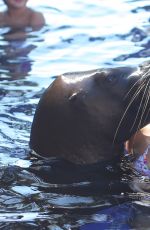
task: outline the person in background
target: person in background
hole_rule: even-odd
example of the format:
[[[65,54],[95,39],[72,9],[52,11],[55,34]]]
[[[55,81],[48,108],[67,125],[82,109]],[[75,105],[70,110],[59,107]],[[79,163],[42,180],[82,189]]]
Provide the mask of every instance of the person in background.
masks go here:
[[[43,14],[32,9],[26,6],[28,1],[29,0],[3,0],[4,3],[7,7],[6,11],[2,12],[0,12],[0,26],[3,27],[5,26],[18,28],[27,27],[38,28],[42,27],[45,23],[45,20]]]
[[[26,39],[33,35],[30,34],[33,32],[39,30],[45,25],[45,20],[43,14],[26,6],[28,1],[29,0],[2,0],[6,6],[6,10],[0,13],[0,27],[2,28],[1,33],[1,37],[2,35],[4,41],[7,41],[7,45],[1,46],[2,52],[0,59],[0,69],[8,71],[8,77],[11,77],[11,79],[18,79],[26,77],[31,70],[32,62],[28,56],[31,51],[36,48],[35,44],[29,44],[32,43]],[[8,30],[3,30],[6,26]]]

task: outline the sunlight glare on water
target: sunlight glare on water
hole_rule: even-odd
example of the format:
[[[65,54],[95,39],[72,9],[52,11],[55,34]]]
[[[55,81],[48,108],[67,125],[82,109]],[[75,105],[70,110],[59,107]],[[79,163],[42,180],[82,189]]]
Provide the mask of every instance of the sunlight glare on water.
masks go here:
[[[44,36],[44,44],[50,44],[53,48],[52,52],[47,52],[43,58],[52,60],[53,64],[49,66],[47,70],[53,74],[59,74],[64,72],[73,71],[77,69],[84,70],[96,68],[102,64],[104,65],[122,52],[126,54],[130,50],[136,51],[139,50],[132,42],[118,39],[116,35],[126,34],[133,28],[147,25],[147,20],[149,12],[142,11],[137,14],[130,14],[130,11],[134,8],[135,2],[122,1],[118,0],[115,1],[104,0],[100,1],[88,1],[85,5],[83,1],[71,1],[67,4],[60,4],[60,1],[51,1],[49,6],[47,5],[48,12],[44,9],[46,18],[53,32],[51,34],[47,33]],[[103,41],[103,45],[95,41],[93,44],[88,42],[89,37],[108,38]],[[60,39],[67,42],[72,38],[72,43],[70,40],[71,49],[67,47],[63,49]],[[126,64],[138,64],[142,60],[126,60]],[[145,6],[146,1],[139,2],[140,7]],[[64,29],[63,33],[58,29],[65,26],[70,28]],[[58,59],[60,60],[59,67],[57,67],[57,63],[55,63]],[[30,6],[34,6],[32,2],[30,2]],[[59,47],[59,49],[55,49],[55,45]],[[95,58],[95,52],[99,59]],[[44,74],[44,66],[42,67],[43,72]],[[76,61],[80,58],[80,62]],[[78,48],[80,43],[80,50]],[[37,54],[36,58],[39,58]],[[123,64],[120,61],[119,64]]]

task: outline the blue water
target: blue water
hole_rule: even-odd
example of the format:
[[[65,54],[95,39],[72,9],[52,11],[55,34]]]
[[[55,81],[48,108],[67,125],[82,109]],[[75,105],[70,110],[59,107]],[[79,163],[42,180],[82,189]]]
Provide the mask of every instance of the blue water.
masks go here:
[[[1,102],[0,111],[0,176],[1,180],[0,197],[0,229],[50,229],[58,230],[63,229],[67,230],[80,228],[89,230],[100,229],[149,229],[150,223],[149,211],[150,201],[149,194],[141,193],[137,195],[133,193],[129,194],[123,194],[103,195],[97,191],[96,194],[73,193],[67,194],[67,185],[50,184],[42,180],[36,175],[27,170],[34,163],[30,156],[28,146],[31,125],[36,106],[43,91],[53,80],[53,76],[66,72],[75,71],[86,70],[103,67],[129,65],[136,65],[150,58],[150,41],[149,37],[150,33],[150,6],[148,0],[85,0],[72,0],[65,2],[58,0],[46,1],[30,0],[28,5],[44,13],[46,24],[40,31],[33,31],[27,27],[26,39],[13,41],[6,38],[6,35],[11,33],[10,28],[0,28],[0,98]],[[1,1],[0,9],[4,10],[4,6]],[[75,184],[70,187],[78,186]]]

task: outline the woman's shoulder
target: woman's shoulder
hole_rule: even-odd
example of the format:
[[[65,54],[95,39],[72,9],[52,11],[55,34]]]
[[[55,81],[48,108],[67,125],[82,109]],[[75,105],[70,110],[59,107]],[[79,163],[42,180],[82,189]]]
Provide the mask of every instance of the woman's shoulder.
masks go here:
[[[30,9],[31,14],[29,15],[31,15],[30,22],[31,26],[36,27],[40,26],[44,26],[45,24],[45,19],[42,13],[38,11],[36,11],[32,9]]]

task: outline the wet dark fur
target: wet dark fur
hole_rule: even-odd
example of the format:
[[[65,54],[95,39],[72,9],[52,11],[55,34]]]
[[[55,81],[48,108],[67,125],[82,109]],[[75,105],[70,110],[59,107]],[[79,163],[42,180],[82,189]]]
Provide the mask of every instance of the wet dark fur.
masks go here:
[[[54,81],[45,92],[41,98],[36,110],[31,130],[30,147],[39,154],[45,157],[53,157],[63,158],[78,164],[91,164],[97,162],[115,159],[123,150],[123,143],[128,139],[139,129],[150,122],[149,110],[150,106],[149,92],[150,78],[150,63],[145,63],[139,67],[138,73],[137,68],[125,67],[102,69],[84,72],[68,73],[58,77]]]

